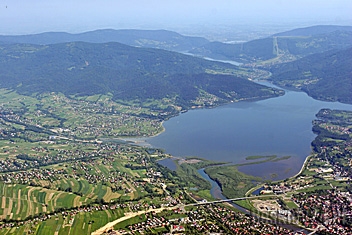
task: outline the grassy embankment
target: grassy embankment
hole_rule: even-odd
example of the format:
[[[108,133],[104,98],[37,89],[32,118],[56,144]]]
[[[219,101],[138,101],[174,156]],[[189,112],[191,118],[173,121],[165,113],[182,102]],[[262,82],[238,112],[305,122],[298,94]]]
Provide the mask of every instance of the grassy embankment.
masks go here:
[[[246,162],[238,164],[224,166],[210,167],[206,169],[206,173],[221,186],[224,195],[229,198],[233,198],[245,196],[245,195],[250,189],[254,187],[258,184],[265,182],[262,178],[258,177],[251,176],[238,171],[237,167],[247,165],[259,164],[267,162],[273,162],[290,159],[290,156],[278,157],[275,154],[270,156],[250,156],[246,157]]]

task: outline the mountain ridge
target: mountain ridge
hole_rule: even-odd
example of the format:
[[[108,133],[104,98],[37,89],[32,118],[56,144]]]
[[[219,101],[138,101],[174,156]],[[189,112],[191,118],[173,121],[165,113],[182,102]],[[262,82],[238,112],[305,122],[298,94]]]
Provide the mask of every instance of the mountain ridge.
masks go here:
[[[139,100],[171,98],[177,100],[178,104],[187,107],[195,105],[195,101],[205,97],[209,100],[213,99],[220,103],[234,100],[276,96],[274,89],[270,89],[237,76],[220,74],[231,71],[235,72],[239,69],[234,65],[206,60],[191,56],[164,50],[149,48],[138,48],[114,42],[108,43],[101,43],[71,42],[67,43],[45,45],[11,44],[3,47],[0,51],[0,86],[28,95],[45,92],[61,92],[67,95],[88,95],[112,93],[114,99],[131,100]]]
[[[296,61],[273,66],[270,70],[272,73],[270,80],[281,86],[295,87],[305,92],[309,95],[316,99],[328,101],[337,101],[352,104],[352,66],[351,68],[352,60],[351,56],[352,54],[352,47],[346,49],[329,51],[308,56]]]
[[[316,25],[314,26],[298,28],[286,31],[272,35],[273,36],[312,36],[316,35],[325,34],[331,33],[335,31],[352,31],[352,26],[329,25],[328,25]]]
[[[132,46],[147,47],[177,51],[187,51],[197,46],[210,42],[206,39],[201,37],[185,36],[175,32],[167,30],[147,30],[125,29],[118,30],[110,29],[99,29],[97,30],[74,34],[63,32],[46,32],[38,34],[22,35],[0,35],[0,42],[7,43],[26,43],[40,45],[44,45],[62,43],[78,41],[94,43],[98,43],[117,42]]]
[[[228,60],[232,60],[247,63],[251,63],[260,61],[264,61],[276,58],[280,54],[292,55],[299,58],[312,54],[327,51],[333,49],[341,49],[347,47],[352,46],[352,31],[346,30],[348,31],[335,31],[324,34],[318,34],[310,36],[293,36],[289,37],[283,36],[274,36],[261,39],[258,39],[239,44],[229,44],[218,42],[211,42],[190,51],[194,54],[205,56],[217,59]]]
[[[290,54],[298,58],[312,54],[335,49],[340,49],[344,47],[352,46],[352,26],[324,25],[319,25],[308,27],[295,29],[276,34],[265,38],[252,40],[244,43],[231,44],[214,41],[213,42],[201,37],[185,36],[175,32],[167,30],[148,30],[126,29],[114,30],[116,29],[102,29],[74,34],[62,32],[46,32],[38,34],[24,35],[0,35],[0,44],[23,43],[44,45],[78,41],[96,43],[117,42],[132,46],[154,48],[180,52],[188,52],[203,57],[208,57],[221,60],[232,60],[246,63],[269,60],[274,58],[283,53]]]

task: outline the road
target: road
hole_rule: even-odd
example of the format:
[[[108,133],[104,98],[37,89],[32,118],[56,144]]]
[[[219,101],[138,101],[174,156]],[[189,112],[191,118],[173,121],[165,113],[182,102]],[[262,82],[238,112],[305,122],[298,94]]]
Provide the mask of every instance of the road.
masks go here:
[[[170,207],[164,207],[153,209],[146,210],[135,212],[126,213],[125,216],[122,217],[118,219],[108,223],[106,225],[91,233],[91,235],[100,235],[113,229],[114,226],[121,222],[137,216],[148,213],[152,212],[159,213],[164,210],[171,210],[179,208],[182,205],[176,205],[178,206]]]
[[[140,215],[152,212],[159,213],[164,210],[172,210],[177,209],[181,207],[192,206],[198,206],[202,205],[219,203],[235,201],[249,199],[249,198],[253,199],[254,198],[267,197],[266,194],[265,196],[245,197],[229,199],[213,201],[206,202],[192,203],[184,205],[185,204],[179,204],[175,206],[171,207],[163,207],[154,209],[144,210],[136,212],[133,212],[127,213],[122,217],[106,224],[106,225],[91,233],[91,235],[100,235],[108,231],[113,229],[114,226],[121,222]]]

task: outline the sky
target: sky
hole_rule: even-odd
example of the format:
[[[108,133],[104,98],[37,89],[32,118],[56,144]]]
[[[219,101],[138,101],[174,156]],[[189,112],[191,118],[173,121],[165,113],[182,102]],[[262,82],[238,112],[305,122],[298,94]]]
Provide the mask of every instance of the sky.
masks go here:
[[[217,25],[226,24],[231,25],[242,24],[255,25],[267,23],[280,24],[299,22],[309,24],[329,24],[352,25],[352,0],[0,0],[0,34],[26,34],[53,31],[64,31],[74,33],[103,28],[111,28],[115,29],[130,28],[166,29],[185,26]]]

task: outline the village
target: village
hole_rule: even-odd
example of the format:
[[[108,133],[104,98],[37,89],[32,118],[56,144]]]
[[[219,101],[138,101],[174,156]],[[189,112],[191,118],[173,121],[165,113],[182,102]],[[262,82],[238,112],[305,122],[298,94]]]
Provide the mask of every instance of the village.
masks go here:
[[[286,203],[285,207],[289,212],[286,217],[291,216],[290,220],[295,220],[302,224],[304,227],[312,229],[320,234],[351,234],[352,230],[352,198],[350,182],[352,181],[351,160],[352,152],[351,141],[339,141],[334,144],[323,142],[316,143],[316,153],[308,157],[300,173],[294,177],[285,180],[279,183],[273,183],[265,185],[261,193],[268,195],[277,195],[288,201],[291,201],[290,206]],[[328,118],[335,120],[333,125],[329,120],[315,122],[316,125],[322,126],[331,133],[342,135],[351,134],[350,127],[346,127],[346,123],[342,122],[337,126],[336,121],[334,116]],[[330,115],[330,111],[320,111],[324,115]]]
[[[56,95],[39,97],[34,101],[39,103],[34,110],[28,109],[24,106],[31,106],[33,101],[25,98],[18,100],[19,104],[9,103],[2,103],[0,107],[0,114],[1,126],[0,133],[2,138],[9,139],[17,138],[34,141],[44,141],[56,139],[86,139],[90,140],[106,136],[112,137],[139,136],[148,136],[158,134],[162,129],[161,124],[161,120],[166,117],[174,115],[174,110],[161,112],[159,108],[154,111],[148,108],[136,107],[111,101],[111,97],[87,97],[87,100],[72,99],[58,94]]]
[[[209,233],[232,234],[304,234],[298,230],[291,230],[276,223],[294,224],[321,234],[351,234],[351,208],[352,198],[350,193],[351,171],[351,160],[347,156],[351,156],[351,140],[341,141],[336,144],[320,142],[315,143],[315,153],[308,158],[301,172],[294,177],[278,182],[267,183],[260,191],[269,198],[260,198],[247,199],[255,209],[251,215],[238,212],[228,204],[201,204],[207,201],[204,197],[204,189],[191,180],[197,169],[177,173],[158,164],[158,160],[168,157],[162,150],[145,148],[114,139],[114,137],[139,136],[154,134],[161,132],[161,120],[158,114],[173,115],[159,111],[154,113],[143,108],[114,103],[107,97],[95,97],[96,101],[72,99],[56,93],[49,102],[49,96],[40,97],[40,102],[48,102],[46,107],[37,104],[37,110],[23,108],[24,99],[20,105],[3,104],[1,108],[0,125],[1,144],[0,149],[0,190],[2,191],[0,233],[15,232],[34,234],[37,229],[52,229],[45,224],[59,223],[53,232],[68,229],[82,230],[88,234],[104,226],[108,222],[136,213],[140,215],[117,225],[108,232],[112,234],[144,234],[161,232],[167,234],[200,234]],[[319,120],[314,123],[322,129],[339,137],[351,136],[351,127]],[[179,165],[202,165],[202,160],[196,158],[178,160]],[[61,113],[65,113],[65,118],[61,117]],[[29,210],[21,212],[24,207]],[[324,111],[324,115],[332,114]]]

